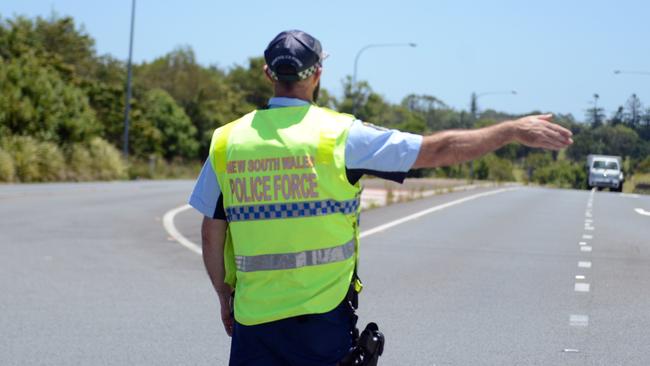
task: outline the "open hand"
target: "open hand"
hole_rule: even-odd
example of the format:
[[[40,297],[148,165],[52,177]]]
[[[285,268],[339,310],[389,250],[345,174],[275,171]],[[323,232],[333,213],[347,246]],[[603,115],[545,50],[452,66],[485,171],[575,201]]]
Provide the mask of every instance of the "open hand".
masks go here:
[[[534,115],[523,117],[512,122],[515,126],[515,140],[530,147],[558,150],[564,148],[573,143],[571,131],[552,122],[552,114],[546,114],[544,115]]]
[[[232,303],[233,299],[229,292],[220,293],[219,294],[220,310],[221,320],[223,324],[225,330],[228,336],[232,336],[234,325],[234,318],[232,312]]]

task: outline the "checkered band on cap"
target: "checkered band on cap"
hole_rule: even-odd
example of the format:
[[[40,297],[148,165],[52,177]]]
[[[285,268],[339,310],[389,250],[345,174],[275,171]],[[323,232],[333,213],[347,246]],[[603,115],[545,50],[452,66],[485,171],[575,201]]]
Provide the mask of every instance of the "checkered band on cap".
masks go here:
[[[338,201],[332,200],[286,203],[239,206],[228,207],[225,209],[227,216],[228,222],[241,221],[293,218],[327,215],[337,213],[348,214],[353,214],[357,212],[359,205],[359,197],[354,199],[345,201]]]
[[[297,74],[299,80],[304,80],[308,78],[314,74],[320,65],[319,64],[315,64],[310,67],[302,71]],[[267,68],[270,75],[274,80],[278,81],[280,79],[279,78],[276,72],[274,72],[271,68]]]

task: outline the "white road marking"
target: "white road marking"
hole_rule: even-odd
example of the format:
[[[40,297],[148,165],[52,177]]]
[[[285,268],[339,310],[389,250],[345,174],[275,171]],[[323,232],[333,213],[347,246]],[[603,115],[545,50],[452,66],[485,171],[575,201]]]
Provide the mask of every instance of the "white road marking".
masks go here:
[[[583,275],[576,275],[575,278],[577,280],[585,280],[585,276]]]
[[[506,188],[477,194],[463,198],[443,204],[429,208],[407,216],[367,230],[360,233],[360,238],[362,238],[375,234],[393,227],[418,218],[431,213],[475,199],[496,194],[514,190],[518,188]]]
[[[583,246],[587,244],[587,243],[583,241],[582,241],[578,243],[580,244],[578,245]]]
[[[635,208],[635,210],[638,214],[646,216],[650,216],[650,211],[645,211],[644,209],[640,208]]]
[[[588,283],[575,283],[574,290],[577,292],[589,292],[590,290],[590,284]]]
[[[590,246],[584,246],[580,247],[580,249],[582,252],[590,252],[592,251],[592,247]]]
[[[567,349],[563,349],[563,352],[568,353],[577,353],[581,352],[577,349],[565,348]]]
[[[572,326],[580,326],[584,327],[588,326],[589,321],[589,317],[586,315],[577,314],[574,314],[570,315],[570,323],[568,323]]]
[[[637,194],[621,193],[620,195],[621,197],[632,198],[640,198],[640,196],[641,195]]]
[[[593,223],[593,219],[585,219],[585,223]]]
[[[588,231],[592,231],[596,228],[595,227],[591,226],[585,226],[585,227],[584,229]]]
[[[583,234],[582,238],[585,239],[593,239],[593,235],[585,234]]]
[[[492,191],[484,192],[459,199],[426,209],[407,216],[367,230],[360,233],[360,238],[366,237],[418,218],[431,213],[469,201],[479,198],[515,190],[519,188],[505,188]],[[176,228],[174,224],[174,217],[181,212],[189,209],[192,207],[186,204],[168,211],[163,218],[163,226],[170,236],[183,246],[201,256],[202,251],[200,246],[192,242],[183,236]]]
[[[178,207],[167,212],[163,217],[163,225],[168,234],[180,244],[195,253],[201,255],[202,251],[201,247],[184,237],[176,228],[174,224],[174,217],[179,213],[186,210],[190,209],[192,207],[186,204],[185,205]]]
[[[586,217],[592,217],[592,215],[590,211],[586,211],[585,214]]]
[[[589,261],[579,261],[578,263],[578,267],[581,268],[590,268],[592,267],[592,263]]]

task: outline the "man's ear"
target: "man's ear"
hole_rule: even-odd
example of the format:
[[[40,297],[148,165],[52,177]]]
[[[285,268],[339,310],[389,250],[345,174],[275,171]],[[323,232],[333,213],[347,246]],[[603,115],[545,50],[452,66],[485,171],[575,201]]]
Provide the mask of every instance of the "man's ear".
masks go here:
[[[264,73],[266,77],[270,82],[274,83],[275,81],[271,76],[270,74],[268,65],[265,64],[263,68]]]
[[[318,67],[314,73],[314,75],[312,76],[314,79],[314,84],[317,84],[319,81],[321,77],[323,69],[321,68],[323,67]]]

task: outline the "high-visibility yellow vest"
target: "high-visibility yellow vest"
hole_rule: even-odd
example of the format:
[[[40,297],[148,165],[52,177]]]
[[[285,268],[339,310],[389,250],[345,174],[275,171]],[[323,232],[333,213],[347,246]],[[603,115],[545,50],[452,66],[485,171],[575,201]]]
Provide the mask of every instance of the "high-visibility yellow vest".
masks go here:
[[[345,142],[354,117],[314,106],[309,105],[255,111],[215,131],[210,150],[210,160],[222,190],[224,207],[229,224],[228,237],[225,251],[226,281],[235,287],[235,319],[245,325],[253,325],[305,314],[323,313],[332,310],[344,299],[352,279],[358,252],[358,216],[360,209],[360,187],[348,182],[345,166]]]

